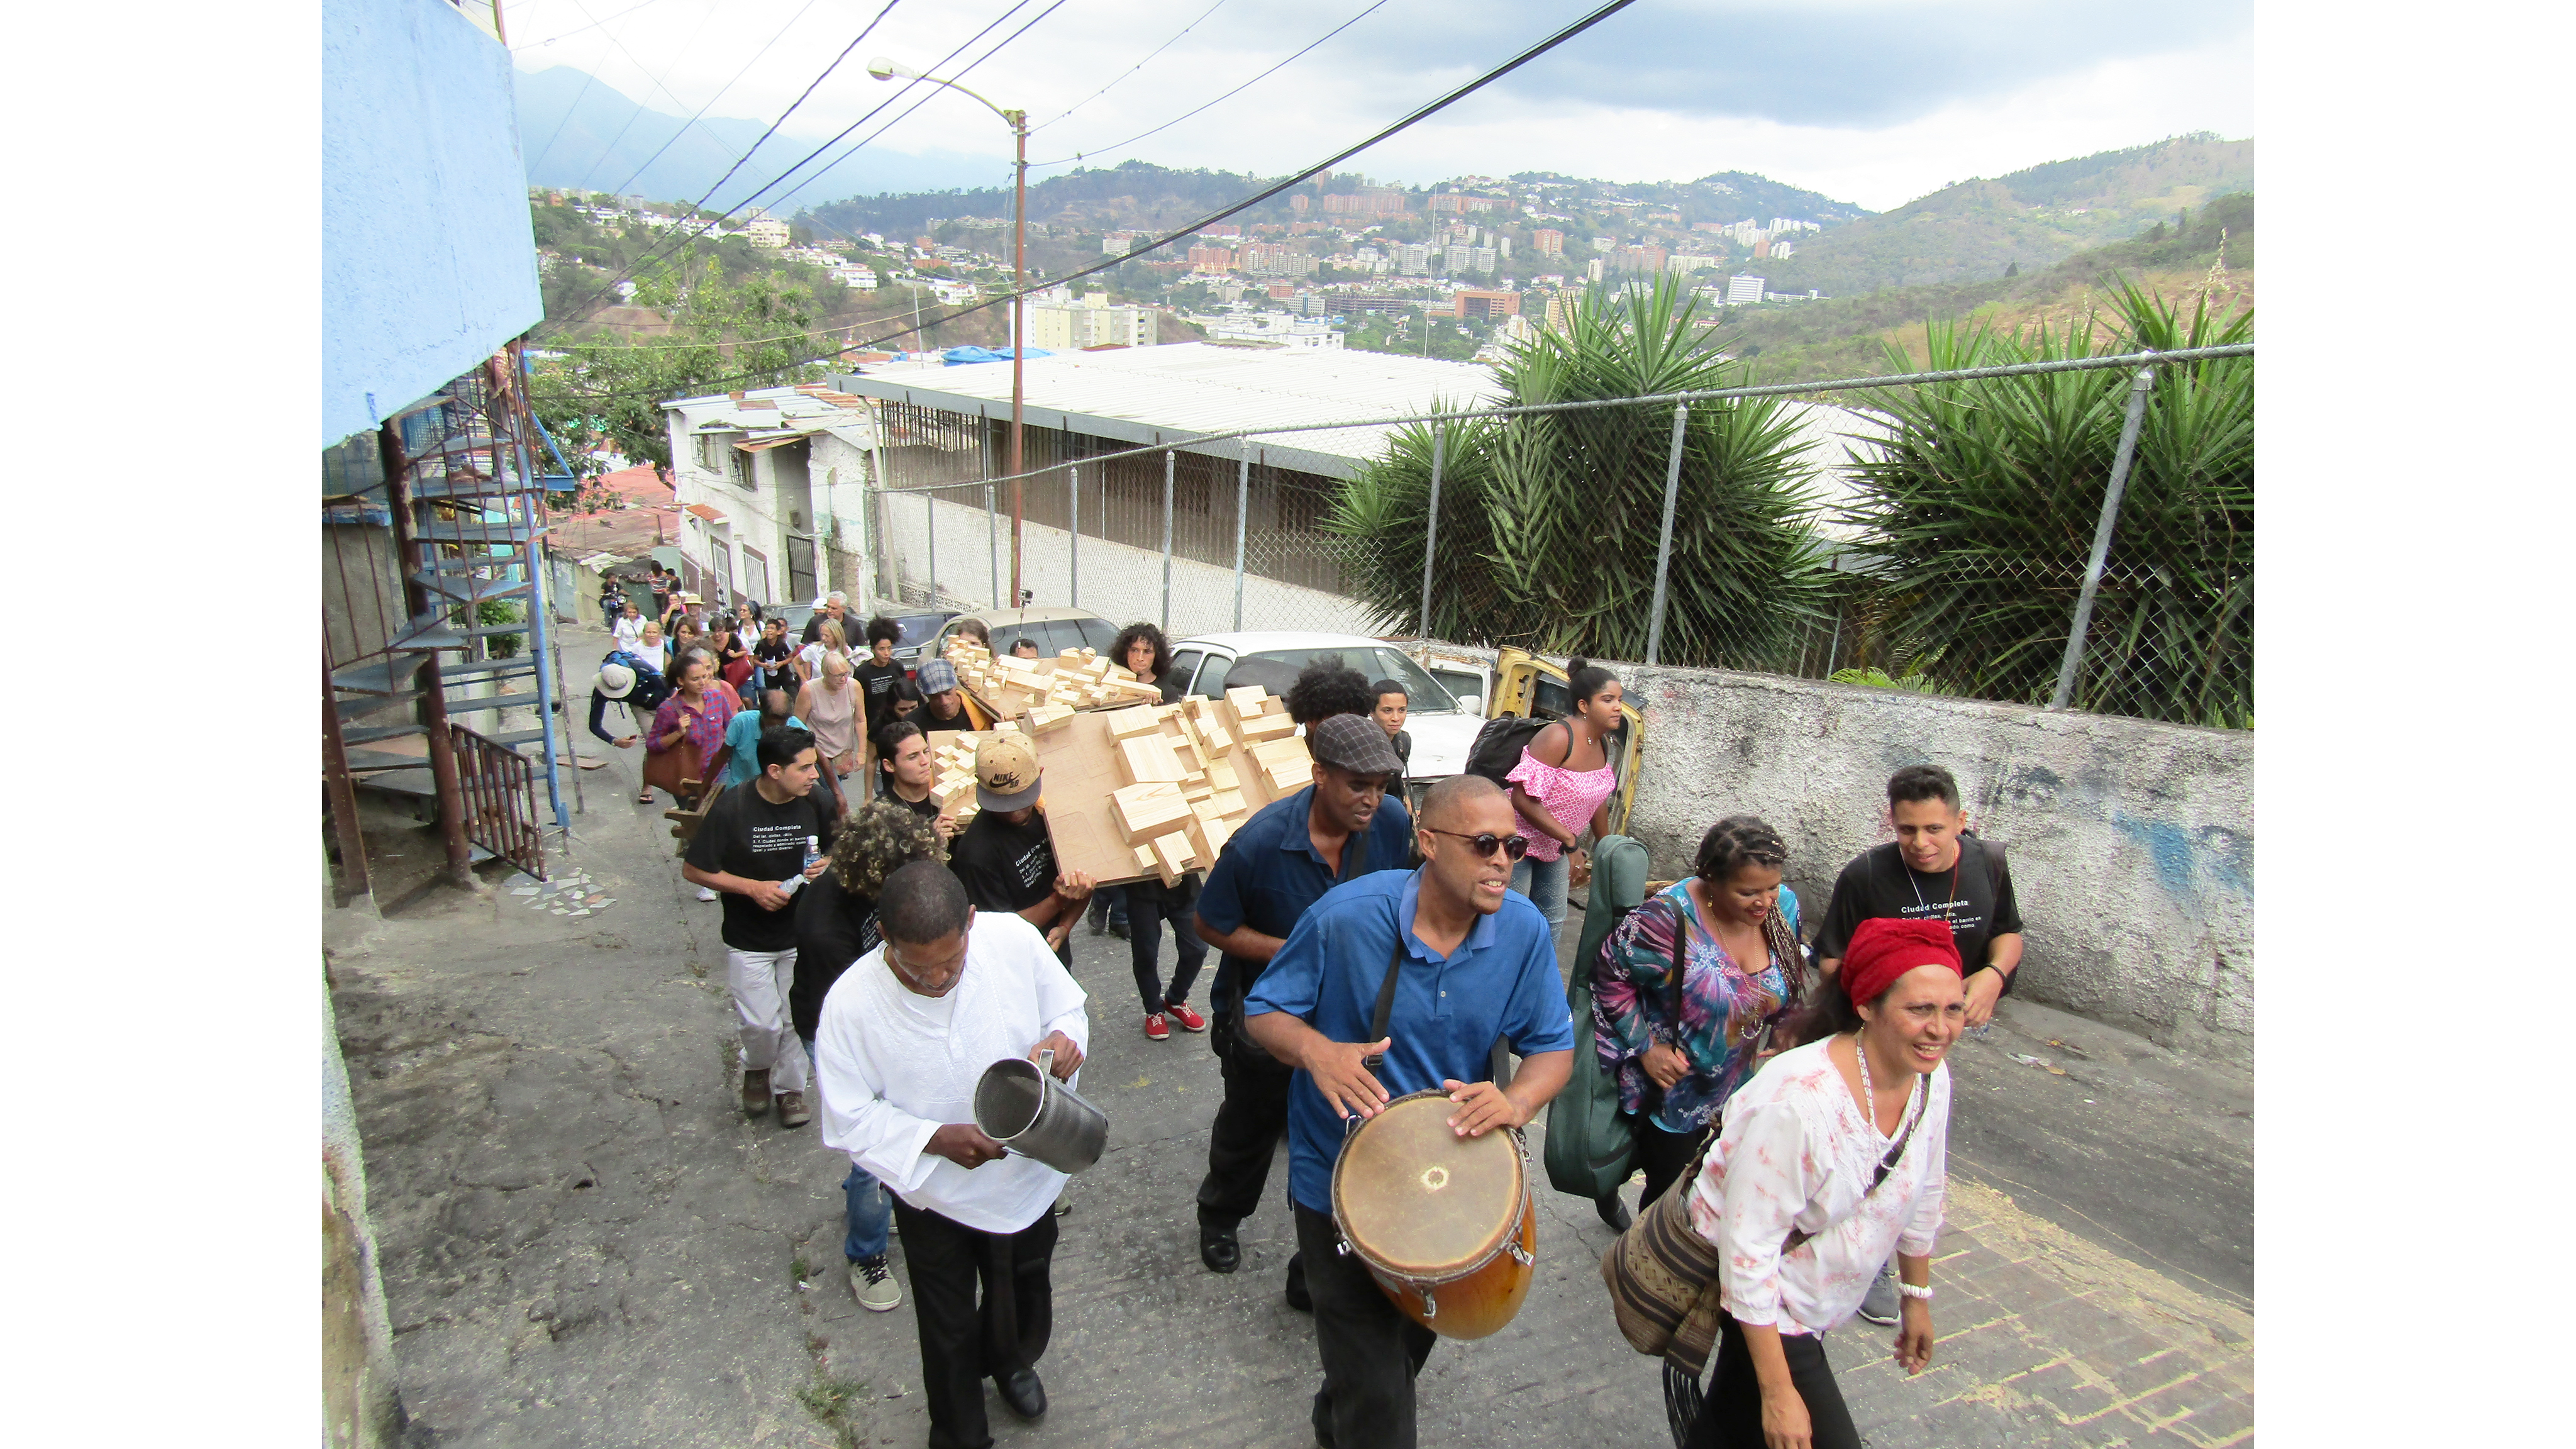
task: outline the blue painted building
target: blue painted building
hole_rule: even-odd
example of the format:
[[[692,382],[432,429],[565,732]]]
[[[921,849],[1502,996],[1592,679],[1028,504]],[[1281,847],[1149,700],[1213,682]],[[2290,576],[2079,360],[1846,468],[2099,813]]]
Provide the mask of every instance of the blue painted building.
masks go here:
[[[322,447],[365,431],[477,366],[542,318],[542,307],[508,51],[449,0],[323,0]]]

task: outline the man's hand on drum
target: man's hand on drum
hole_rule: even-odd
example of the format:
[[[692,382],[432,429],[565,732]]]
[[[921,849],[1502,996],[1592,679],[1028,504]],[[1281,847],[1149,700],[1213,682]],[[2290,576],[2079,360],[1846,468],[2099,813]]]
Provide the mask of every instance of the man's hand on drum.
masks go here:
[[[1006,1149],[971,1123],[951,1123],[938,1127],[924,1149],[930,1153],[946,1158],[964,1168],[971,1169],[1006,1156]]]
[[[1382,1055],[1391,1043],[1391,1038],[1368,1044],[1335,1043],[1319,1036],[1307,1051],[1304,1066],[1318,1090],[1344,1121],[1355,1113],[1363,1118],[1371,1117],[1390,1100],[1387,1091],[1363,1063],[1365,1058]]]
[[[1499,1127],[1518,1127],[1526,1124],[1529,1115],[1491,1080],[1470,1084],[1445,1078],[1442,1085],[1452,1101],[1461,1105],[1448,1119],[1448,1123],[1459,1136],[1479,1137],[1489,1130]]]

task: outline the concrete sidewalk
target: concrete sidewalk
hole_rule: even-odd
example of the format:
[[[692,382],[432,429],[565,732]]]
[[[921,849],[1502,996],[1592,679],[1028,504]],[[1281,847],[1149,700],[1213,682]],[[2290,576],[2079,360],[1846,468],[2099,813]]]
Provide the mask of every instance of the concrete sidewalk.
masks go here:
[[[400,920],[331,922],[330,969],[372,1177],[370,1186],[414,1442],[467,1445],[920,1445],[926,1437],[911,1309],[868,1315],[850,1299],[839,1251],[843,1161],[804,1130],[744,1120],[733,1100],[734,1037],[714,907],[681,882],[659,809],[633,805],[634,754],[608,751],[565,865],[613,903],[579,918],[503,888],[481,901],[440,895]],[[1936,1272],[1936,1367],[1909,1380],[1888,1361],[1889,1333],[1855,1321],[1828,1340],[1863,1432],[1878,1445],[2234,1444],[2251,1437],[2250,1085],[2078,1019],[2009,1005],[1995,1034],[1958,1049],[1951,1214]],[[1317,1368],[1308,1320],[1281,1301],[1281,1271],[1293,1244],[1278,1167],[1269,1205],[1245,1225],[1244,1271],[1212,1276],[1198,1264],[1192,1197],[1220,1084],[1203,1036],[1145,1041],[1124,941],[1076,932],[1076,974],[1091,994],[1094,1047],[1081,1086],[1112,1115],[1111,1153],[1073,1184],[1055,1269],[1058,1332],[1041,1368],[1054,1407],[1034,1426],[990,1405],[1000,1442],[1304,1445]],[[1519,1319],[1491,1340],[1438,1346],[1420,1384],[1424,1444],[1667,1443],[1657,1369],[1616,1336],[1595,1265],[1610,1236],[1587,1203],[1543,1191],[1538,1280]]]

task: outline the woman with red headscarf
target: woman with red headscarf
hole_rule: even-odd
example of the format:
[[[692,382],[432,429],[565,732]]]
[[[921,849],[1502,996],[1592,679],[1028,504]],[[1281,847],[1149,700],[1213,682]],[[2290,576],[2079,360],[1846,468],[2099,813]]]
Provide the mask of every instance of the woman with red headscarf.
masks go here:
[[[1854,1314],[1880,1265],[1895,1251],[1904,1296],[1893,1357],[1911,1375],[1929,1366],[1932,1348],[1930,1259],[1941,1223],[1950,1083],[1943,1059],[1965,1023],[1961,961],[1948,924],[1934,920],[1870,919],[1854,930],[1836,981],[1826,986],[1796,1034],[1806,1044],[1779,1054],[1727,1102],[1721,1133],[1689,1191],[1692,1227],[1722,1251],[1720,1350],[1687,1440],[1691,1449],[1854,1449],[1861,1444],[1825,1357],[1821,1335]]]

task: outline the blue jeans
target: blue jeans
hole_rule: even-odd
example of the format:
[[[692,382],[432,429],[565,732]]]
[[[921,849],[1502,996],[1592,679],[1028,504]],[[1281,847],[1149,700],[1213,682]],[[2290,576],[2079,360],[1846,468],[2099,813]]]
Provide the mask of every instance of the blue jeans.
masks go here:
[[[852,1262],[885,1256],[889,1249],[892,1212],[888,1196],[874,1176],[854,1163],[842,1185],[845,1198],[845,1257]],[[813,1041],[800,1036],[810,1062],[813,1056]]]
[[[1552,928],[1562,925],[1566,915],[1569,872],[1569,862],[1561,852],[1557,859],[1548,862],[1526,857],[1514,865],[1510,888],[1527,896],[1540,910]]]

